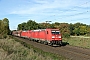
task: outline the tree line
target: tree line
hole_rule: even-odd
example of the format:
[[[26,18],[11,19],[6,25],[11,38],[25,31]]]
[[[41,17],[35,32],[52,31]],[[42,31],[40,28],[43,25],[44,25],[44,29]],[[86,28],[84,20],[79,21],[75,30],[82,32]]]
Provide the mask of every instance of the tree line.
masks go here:
[[[7,18],[3,18],[5,19],[0,20],[0,38],[6,38],[8,34],[10,34],[9,24],[9,20]]]
[[[70,37],[70,35],[78,36],[81,35],[90,35],[90,25],[88,25],[81,23],[74,23],[76,24],[69,23],[71,24],[66,23],[62,23],[56,22],[51,24],[49,23],[38,23],[32,20],[28,20],[27,22],[24,22],[20,24],[18,24],[17,30],[29,30],[42,29],[51,28],[55,28],[59,29],[61,33],[63,36],[64,37]],[[5,19],[0,20],[0,38],[4,38],[5,37],[9,34],[10,34],[9,24],[9,20],[7,18],[3,18]]]
[[[29,21],[21,23],[20,25],[19,23],[17,30],[29,30],[42,29],[51,28],[55,28],[59,29],[61,33],[63,36],[64,37],[70,37],[70,35],[78,36],[81,35],[90,35],[90,25],[88,25],[81,23],[74,23],[76,24],[69,23],[71,24],[66,23],[62,23],[56,22],[51,24],[49,23],[38,23],[32,20],[29,20]]]

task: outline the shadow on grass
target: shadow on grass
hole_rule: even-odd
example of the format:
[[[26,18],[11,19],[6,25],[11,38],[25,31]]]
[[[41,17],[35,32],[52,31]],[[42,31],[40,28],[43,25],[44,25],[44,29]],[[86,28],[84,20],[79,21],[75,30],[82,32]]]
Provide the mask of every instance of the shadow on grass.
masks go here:
[[[62,46],[65,46],[70,44],[67,42],[62,42]]]

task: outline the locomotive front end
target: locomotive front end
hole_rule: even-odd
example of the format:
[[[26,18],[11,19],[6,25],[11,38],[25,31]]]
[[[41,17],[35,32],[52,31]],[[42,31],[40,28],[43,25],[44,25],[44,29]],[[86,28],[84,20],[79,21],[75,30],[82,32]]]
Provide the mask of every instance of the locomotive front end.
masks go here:
[[[62,45],[62,38],[61,34],[59,30],[51,30],[52,38],[53,39],[49,42],[53,45],[55,44],[56,45]]]

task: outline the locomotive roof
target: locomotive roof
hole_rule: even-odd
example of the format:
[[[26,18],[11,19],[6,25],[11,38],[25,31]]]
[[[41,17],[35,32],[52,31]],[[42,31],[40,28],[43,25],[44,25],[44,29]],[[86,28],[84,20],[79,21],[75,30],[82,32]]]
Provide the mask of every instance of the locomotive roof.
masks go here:
[[[36,30],[31,30],[34,31],[41,31],[52,30],[60,30],[58,29],[38,29]]]
[[[31,30],[34,31],[45,31],[47,29],[38,29],[36,30]]]

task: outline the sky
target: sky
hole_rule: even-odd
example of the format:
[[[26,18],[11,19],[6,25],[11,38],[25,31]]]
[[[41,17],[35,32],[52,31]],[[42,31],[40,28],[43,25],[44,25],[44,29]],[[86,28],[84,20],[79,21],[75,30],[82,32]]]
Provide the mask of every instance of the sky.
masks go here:
[[[10,29],[13,30],[17,29],[18,24],[25,22],[27,22],[29,20],[33,20],[37,22],[38,23],[42,23],[46,21],[52,21],[49,23],[56,23],[54,22],[65,23],[76,23],[78,22],[83,23],[89,25],[90,25],[90,0],[0,0],[0,20],[2,20],[4,18],[8,18],[10,23],[9,22],[10,26]]]

